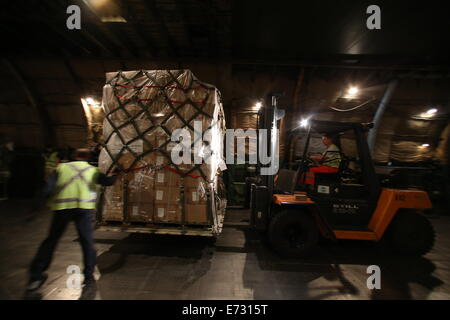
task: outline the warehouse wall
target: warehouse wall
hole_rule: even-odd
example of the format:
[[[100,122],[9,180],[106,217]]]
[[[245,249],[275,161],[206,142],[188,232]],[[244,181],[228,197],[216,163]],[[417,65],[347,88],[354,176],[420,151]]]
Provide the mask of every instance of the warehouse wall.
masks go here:
[[[200,80],[217,86],[221,92],[227,121],[227,127],[244,129],[256,127],[255,103],[263,100],[272,91],[282,91],[286,94],[278,103],[287,111],[282,133],[282,154],[286,138],[285,131],[296,127],[302,117],[343,121],[371,121],[388,82],[393,74],[389,71],[356,70],[309,67],[232,65],[228,63],[197,63],[157,62],[134,60],[121,61],[112,60],[79,59],[66,61],[60,60],[18,60],[13,62],[33,92],[38,103],[48,115],[47,124],[51,129],[53,142],[60,147],[84,145],[91,134],[80,100],[84,96],[93,96],[100,100],[106,72],[121,70],[150,69],[168,69],[189,68]],[[393,158],[402,161],[421,161],[435,157],[442,160],[445,152],[435,153],[448,120],[450,95],[450,79],[426,79],[421,79],[402,79],[383,118],[383,122],[379,132],[374,157],[378,161],[387,161]],[[31,104],[23,86],[3,62],[0,66],[0,84],[2,88],[0,95],[0,135],[12,139],[17,146],[41,148],[45,141],[41,130],[42,116]],[[442,113],[438,120],[418,120],[413,117],[432,106],[438,106]],[[357,100],[349,101],[342,98],[342,94],[352,83],[363,89]],[[367,102],[364,106],[349,112],[336,111],[329,107],[346,110]],[[423,142],[430,143],[430,149],[419,149]]]
[[[13,63],[23,76],[39,104],[49,116],[49,120],[44,125],[50,127],[52,133],[50,142],[59,147],[77,147],[85,145],[90,134],[86,117],[80,99],[89,96],[94,97],[101,100],[102,88],[105,82],[105,73],[118,70],[151,69],[168,69],[189,68],[203,81],[216,85],[222,93],[225,106],[231,96],[228,85],[231,74],[230,66],[225,64],[212,65],[208,64],[196,64],[182,65],[171,62],[161,62],[157,63],[133,61],[124,62],[111,60],[74,60],[66,61],[44,60],[20,60]],[[45,144],[44,137],[40,128],[40,115],[30,103],[24,88],[5,65],[0,64],[0,84],[3,88],[0,93],[0,136],[15,141],[17,146],[42,148]]]
[[[305,69],[288,67],[273,68],[261,66],[233,66],[233,101],[232,105],[233,115],[229,120],[231,127],[247,128],[256,125],[256,115],[252,109],[256,101],[263,99],[271,91],[284,91],[285,95],[280,101],[280,106],[286,110],[285,130],[289,130],[298,126],[301,119],[312,117],[316,119],[340,121],[371,122],[388,83],[393,75],[390,71],[356,70],[309,68]],[[436,152],[438,145],[445,134],[444,129],[448,122],[450,102],[450,82],[449,78],[424,79],[400,79],[399,85],[393,96],[383,117],[374,152],[374,159],[379,162],[387,162],[393,160],[404,162],[418,162],[433,159],[446,162],[445,152]],[[357,98],[345,99],[345,92],[351,84],[361,88]],[[420,114],[435,106],[439,111],[437,115],[428,119],[417,119]],[[288,142],[286,135],[283,135],[282,150]],[[425,143],[431,144],[427,149],[420,146]]]

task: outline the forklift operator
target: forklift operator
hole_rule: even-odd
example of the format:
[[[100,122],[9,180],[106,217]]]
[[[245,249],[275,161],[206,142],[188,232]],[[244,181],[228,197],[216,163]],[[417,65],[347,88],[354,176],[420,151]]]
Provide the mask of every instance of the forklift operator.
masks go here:
[[[322,155],[310,156],[309,158],[313,161],[316,166],[311,168],[306,175],[305,184],[314,184],[314,173],[337,173],[339,169],[341,161],[341,156],[339,147],[336,144],[336,138],[330,134],[325,134],[322,138],[322,142],[327,148]]]

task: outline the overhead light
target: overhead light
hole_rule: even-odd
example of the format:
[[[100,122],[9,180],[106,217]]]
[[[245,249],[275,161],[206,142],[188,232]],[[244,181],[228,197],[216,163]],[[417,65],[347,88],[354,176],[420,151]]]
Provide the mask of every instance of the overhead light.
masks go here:
[[[426,111],[427,112],[423,112],[418,116],[424,119],[429,119],[433,117],[434,117],[434,116],[438,111],[438,109],[436,108],[431,108]]]
[[[347,92],[349,95],[356,95],[359,91],[360,90],[356,87],[350,87]]]
[[[260,102],[256,102],[254,106],[253,105],[253,110],[257,112],[262,107],[262,103]]]
[[[127,20],[121,16],[104,16],[106,17],[101,17],[101,21],[104,22],[108,22],[123,23],[127,23]]]
[[[127,21],[122,14],[122,10],[117,1],[105,0],[82,0],[87,6],[102,22],[107,23],[126,23]]]
[[[86,4],[91,5],[94,7],[101,7],[107,4],[108,2],[108,0],[84,0],[82,1],[86,3]]]
[[[100,102],[95,99],[96,98],[91,97],[87,97],[85,98],[81,98],[82,104],[87,108],[96,108],[100,107]]]
[[[307,127],[308,123],[309,123],[308,119],[302,119],[300,122],[300,127]]]
[[[421,145],[422,148],[426,148],[430,146],[430,144],[426,143],[425,143]]]

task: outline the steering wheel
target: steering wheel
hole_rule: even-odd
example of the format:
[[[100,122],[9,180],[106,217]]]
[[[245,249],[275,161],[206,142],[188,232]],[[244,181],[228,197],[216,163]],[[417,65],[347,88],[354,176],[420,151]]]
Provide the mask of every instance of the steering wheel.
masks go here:
[[[299,165],[300,166],[304,166],[303,170],[304,169],[309,168],[309,167],[317,165],[316,164],[313,160],[308,157],[304,160],[301,159],[296,161]]]
[[[313,160],[308,157],[309,158],[306,158],[301,166],[303,166],[303,170],[301,171],[306,172],[312,167],[318,166],[317,165],[317,163],[313,161]]]

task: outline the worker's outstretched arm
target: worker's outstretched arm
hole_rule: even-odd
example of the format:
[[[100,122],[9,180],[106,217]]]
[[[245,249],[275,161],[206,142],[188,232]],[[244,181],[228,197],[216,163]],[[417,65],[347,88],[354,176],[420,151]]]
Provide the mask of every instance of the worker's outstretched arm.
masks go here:
[[[44,187],[43,194],[45,198],[49,198],[52,194],[56,187],[57,182],[58,178],[58,173],[55,169],[49,176]]]
[[[97,184],[99,184],[103,186],[110,186],[114,184],[117,178],[117,175],[107,175],[103,173],[99,173],[98,179],[97,180]]]

